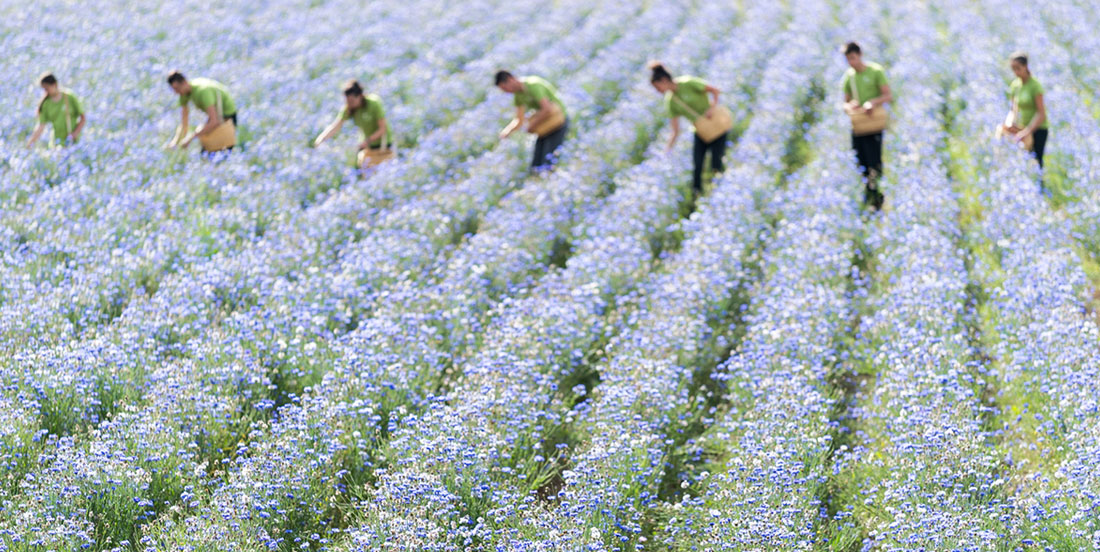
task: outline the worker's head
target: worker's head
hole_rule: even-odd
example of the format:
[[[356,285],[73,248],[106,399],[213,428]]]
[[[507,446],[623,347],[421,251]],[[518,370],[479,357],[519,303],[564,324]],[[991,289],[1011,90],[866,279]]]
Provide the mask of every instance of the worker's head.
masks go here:
[[[57,78],[50,72],[46,72],[39,76],[39,83],[45,92],[37,107],[37,112],[41,113],[42,108],[47,98],[56,94],[59,90],[59,86]]]
[[[1028,56],[1023,52],[1015,52],[1010,57],[1010,66],[1013,72],[1017,77],[1022,78],[1030,75],[1028,64]]]
[[[39,76],[39,85],[43,88],[47,95],[53,95],[58,91],[59,87],[57,78],[50,72],[46,72]]]
[[[167,82],[172,89],[179,95],[185,95],[191,93],[191,86],[184,75],[179,70],[173,70],[167,77]]]
[[[503,70],[498,70],[495,75],[494,80],[496,86],[505,92],[514,94],[522,89],[522,83],[510,72]]]
[[[657,61],[652,61],[646,66],[651,72],[651,83],[658,92],[663,93],[673,90],[674,85],[672,75],[662,63]]]
[[[858,43],[854,42],[849,42],[844,45],[843,52],[847,61],[852,68],[859,69],[863,67],[862,58],[862,50]]]
[[[362,106],[364,101],[364,92],[360,83],[354,79],[348,79],[341,88],[343,92],[348,110],[353,111]]]

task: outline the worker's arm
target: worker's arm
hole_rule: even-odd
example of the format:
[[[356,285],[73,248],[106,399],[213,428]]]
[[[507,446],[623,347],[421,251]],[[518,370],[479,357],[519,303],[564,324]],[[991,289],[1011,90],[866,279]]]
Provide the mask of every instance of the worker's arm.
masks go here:
[[[845,93],[845,98],[844,102],[842,106],[845,111],[849,113],[855,112],[861,108],[861,107],[853,98],[850,93]]]
[[[1021,141],[1034,132],[1046,119],[1046,114],[1043,93],[1035,96],[1036,113],[1027,126],[1016,134],[1016,138]]]
[[[551,112],[554,106],[548,98],[541,98],[539,101],[539,108],[533,115],[527,125],[529,129],[536,127],[551,116]]]
[[[844,92],[844,102],[842,106],[846,113],[854,113],[861,109],[861,105],[856,101],[851,92],[850,79],[853,77],[847,76],[843,81],[842,85]]]
[[[341,117],[337,117],[315,138],[313,145],[316,147],[320,145],[325,141],[333,137],[341,130],[344,119]]]
[[[680,134],[680,123],[678,117],[673,117],[670,121],[670,125],[672,133],[668,142],[665,149],[666,152],[670,152],[673,148]]]
[[[362,145],[362,149],[370,149],[371,145],[381,140],[386,134],[388,126],[385,118],[378,119],[378,129],[368,137],[366,143]],[[385,145],[389,147],[390,143]]]
[[[216,107],[212,105],[206,108],[205,112],[208,117],[207,121],[200,130],[196,132],[196,136],[206,136],[215,130],[224,121],[220,114],[218,114]]]
[[[880,94],[878,97],[865,101],[862,107],[868,112],[888,102],[892,101],[892,92],[888,84],[880,84]]]
[[[223,121],[222,117],[217,112],[216,108],[212,105],[204,110],[208,117],[206,123],[197,131],[191,136],[186,138],[180,145],[181,148],[186,148],[194,138],[207,135],[217,128]]]
[[[500,131],[499,138],[502,140],[507,138],[518,129],[522,128],[525,118],[525,110],[523,106],[517,106],[515,115],[508,125],[507,125]]]
[[[187,144],[184,144],[184,140],[188,132],[189,124],[189,108],[187,104],[184,104],[181,108],[181,122],[175,134],[166,147],[173,147],[178,146],[182,148],[185,148]]]
[[[45,129],[45,123],[39,122],[36,127],[28,141],[26,145],[29,148],[33,147],[35,143],[39,140]]]

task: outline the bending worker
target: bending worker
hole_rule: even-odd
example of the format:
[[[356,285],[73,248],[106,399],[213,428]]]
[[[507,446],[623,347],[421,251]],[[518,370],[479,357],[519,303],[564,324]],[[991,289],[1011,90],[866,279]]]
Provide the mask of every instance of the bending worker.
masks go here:
[[[237,115],[237,108],[225,85],[212,79],[202,78],[188,79],[178,71],[173,71],[167,78],[167,82],[180,97],[181,115],[181,124],[169,146],[178,146],[184,150],[195,137],[199,138],[207,151],[232,150],[236,143],[235,130],[238,124]],[[189,102],[207,115],[207,122],[192,135],[188,135],[189,115]],[[231,127],[222,128],[222,124],[228,121],[232,123]]]
[[[568,128],[568,119],[564,105],[553,85],[538,76],[516,77],[509,72],[501,70],[495,74],[495,85],[503,91],[514,95],[515,116],[511,121],[499,134],[500,139],[505,139],[524,125],[527,110],[535,110],[527,125],[528,132],[538,135],[531,167],[536,172],[551,169],[556,159],[554,154],[564,141]]]
[[[362,133],[362,140],[358,145],[360,166],[375,164],[392,157],[392,132],[385,116],[384,108],[380,97],[375,94],[364,94],[363,86],[355,79],[346,82],[342,88],[345,104],[336,117],[314,140],[315,147],[337,134],[346,120],[352,120]]]
[[[672,132],[665,151],[671,151],[680,133],[680,116],[686,117],[693,122],[694,133],[693,154],[693,190],[697,196],[702,192],[702,176],[706,153],[711,152],[711,166],[716,178],[724,171],[724,158],[729,132],[732,127],[732,120],[719,103],[720,90],[697,77],[685,75],[674,78],[664,65],[658,62],[648,64],[651,71],[651,83],[657,91],[664,95],[664,109],[669,117]]]

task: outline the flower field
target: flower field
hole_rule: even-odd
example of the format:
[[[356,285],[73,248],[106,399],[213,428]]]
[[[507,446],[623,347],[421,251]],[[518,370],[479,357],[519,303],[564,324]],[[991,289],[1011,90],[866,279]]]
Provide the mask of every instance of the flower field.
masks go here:
[[[0,289],[0,552],[90,551],[957,551],[1100,550],[1100,192],[1100,35],[1100,5],[1084,0],[1021,5],[1004,0],[845,3],[833,1],[564,0],[535,4],[480,0],[198,2],[5,0],[0,9]],[[652,58],[713,84],[735,117],[724,170],[693,198],[690,135],[665,152],[669,120],[644,68]],[[886,209],[867,212],[839,84],[847,65],[837,47],[858,40],[870,60],[883,64],[895,98],[884,143]],[[178,99],[163,80],[175,68],[225,82],[240,108],[239,148],[218,160],[162,148],[178,121]],[[511,98],[491,85],[497,68],[542,76],[557,86],[570,114],[570,132],[553,173],[528,173],[532,136],[497,139],[513,110]],[[343,106],[339,83],[352,77],[382,98],[399,147],[398,159],[359,173],[351,130],[315,149],[310,142]],[[1008,108],[1009,53],[1025,50],[1045,88],[1051,129],[1044,174],[1020,149],[991,137]],[[89,120],[78,144],[24,148],[41,94],[34,77],[48,69],[81,98]]]

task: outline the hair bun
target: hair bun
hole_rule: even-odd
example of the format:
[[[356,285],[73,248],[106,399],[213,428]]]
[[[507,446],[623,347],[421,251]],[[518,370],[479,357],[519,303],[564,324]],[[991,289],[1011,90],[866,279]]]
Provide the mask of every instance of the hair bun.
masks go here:
[[[650,81],[655,83],[659,81],[670,80],[672,79],[672,75],[662,63],[658,61],[652,61],[647,64],[647,66],[652,73]]]

